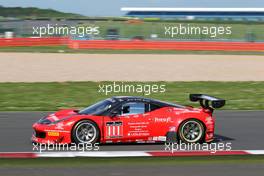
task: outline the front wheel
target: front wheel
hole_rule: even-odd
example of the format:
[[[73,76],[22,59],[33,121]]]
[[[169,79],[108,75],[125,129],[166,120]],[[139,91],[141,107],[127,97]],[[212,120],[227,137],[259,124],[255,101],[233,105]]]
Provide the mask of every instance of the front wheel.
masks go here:
[[[203,125],[200,121],[193,119],[191,119],[184,122],[180,125],[178,133],[179,133],[179,138],[182,142],[187,143],[202,143],[204,139],[205,131],[205,129]]]
[[[99,130],[96,124],[96,123],[93,122],[89,120],[85,120],[78,122],[74,127],[74,129],[72,131],[72,137],[74,142],[78,144],[81,143],[89,143],[93,144],[97,142],[99,139]]]

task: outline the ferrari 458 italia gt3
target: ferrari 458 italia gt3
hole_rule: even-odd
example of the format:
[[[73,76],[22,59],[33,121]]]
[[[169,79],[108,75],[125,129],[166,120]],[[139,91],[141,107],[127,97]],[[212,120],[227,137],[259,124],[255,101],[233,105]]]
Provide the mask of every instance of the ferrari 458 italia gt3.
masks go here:
[[[224,106],[225,100],[202,94],[190,94],[190,101],[200,101],[201,108],[194,108],[190,106],[184,106],[148,98],[128,96],[119,96],[106,99],[99,102],[84,109],[80,110],[71,109],[58,111],[41,119],[33,125],[34,132],[32,136],[32,141],[38,143],[60,143],[64,144],[69,143],[105,143],[148,142],[165,142],[173,139],[187,143],[209,142],[214,139],[214,132],[215,122],[212,115],[214,109]]]

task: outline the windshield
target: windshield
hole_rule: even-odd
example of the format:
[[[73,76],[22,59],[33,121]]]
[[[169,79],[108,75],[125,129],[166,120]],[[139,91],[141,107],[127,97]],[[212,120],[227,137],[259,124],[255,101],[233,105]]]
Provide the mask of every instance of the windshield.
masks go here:
[[[80,111],[79,110],[79,114],[84,114],[95,115],[99,115],[104,112],[110,108],[111,108],[111,107],[113,103],[113,101],[109,99],[105,100],[99,102],[84,109]]]

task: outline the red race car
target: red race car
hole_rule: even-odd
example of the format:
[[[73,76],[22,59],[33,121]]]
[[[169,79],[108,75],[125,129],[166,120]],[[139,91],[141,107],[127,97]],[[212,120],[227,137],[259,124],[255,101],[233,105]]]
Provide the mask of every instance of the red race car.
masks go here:
[[[190,106],[184,106],[147,98],[128,96],[119,96],[106,99],[81,110],[76,110],[72,109],[59,111],[41,119],[33,125],[34,132],[32,136],[32,142],[45,144],[50,143],[68,144],[73,143],[105,143],[148,142],[163,142],[175,140],[180,140],[187,143],[209,142],[214,139],[214,119],[212,115],[214,108],[220,108],[225,105],[225,100],[202,94],[190,94],[190,101],[200,101],[201,108],[194,108]]]

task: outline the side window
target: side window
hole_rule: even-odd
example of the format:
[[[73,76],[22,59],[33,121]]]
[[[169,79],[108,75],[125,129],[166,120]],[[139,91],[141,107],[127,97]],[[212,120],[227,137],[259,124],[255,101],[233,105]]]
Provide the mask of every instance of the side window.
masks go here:
[[[162,108],[160,106],[152,104],[150,104],[150,111],[153,111],[157,109]]]
[[[142,114],[145,113],[145,103],[139,102],[128,102],[130,103],[126,103],[122,105],[121,114],[121,116],[130,115]]]
[[[149,107],[148,112],[150,112],[158,109],[162,107],[161,106],[154,104],[149,104]]]

